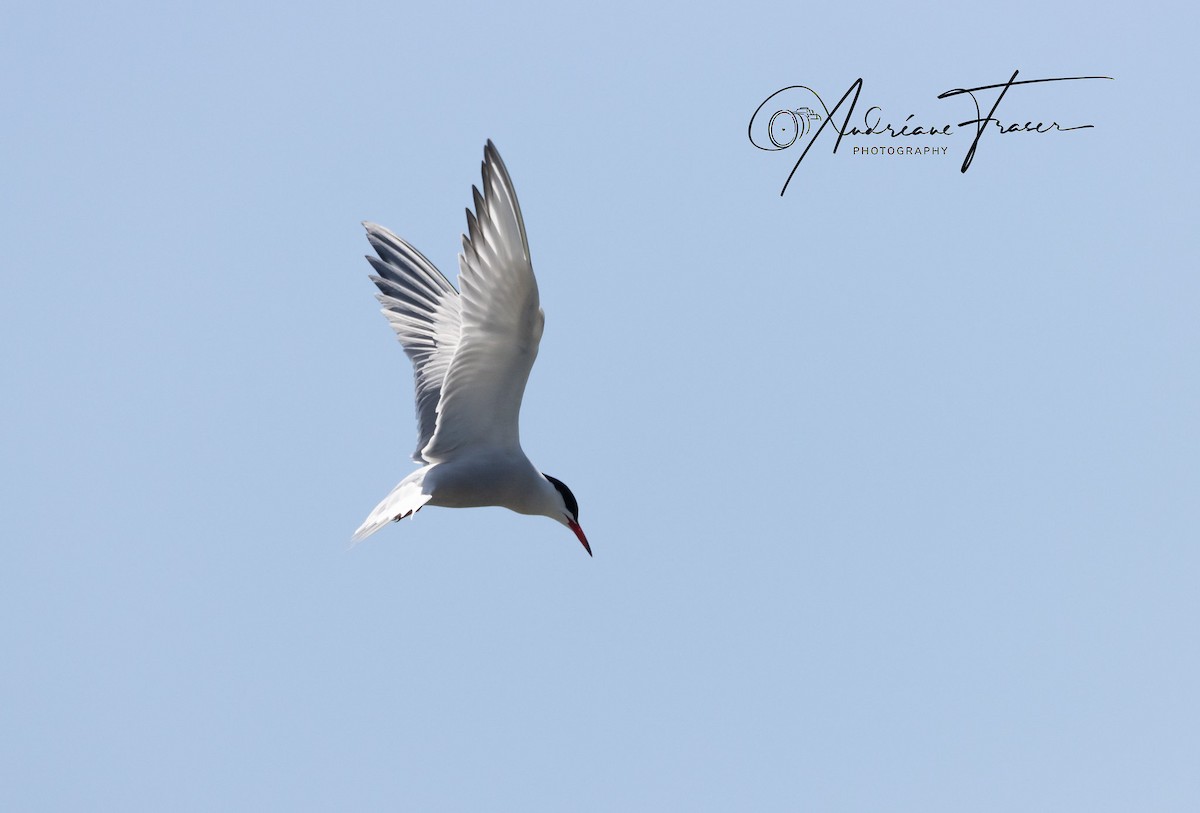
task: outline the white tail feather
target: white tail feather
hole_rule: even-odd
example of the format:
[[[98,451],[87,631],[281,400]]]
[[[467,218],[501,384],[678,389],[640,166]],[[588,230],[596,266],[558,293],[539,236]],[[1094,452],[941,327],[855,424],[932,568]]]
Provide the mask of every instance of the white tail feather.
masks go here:
[[[414,472],[397,485],[371,513],[353,535],[352,542],[358,543],[389,523],[412,515],[430,500],[432,496],[423,492],[423,479],[428,467]]]

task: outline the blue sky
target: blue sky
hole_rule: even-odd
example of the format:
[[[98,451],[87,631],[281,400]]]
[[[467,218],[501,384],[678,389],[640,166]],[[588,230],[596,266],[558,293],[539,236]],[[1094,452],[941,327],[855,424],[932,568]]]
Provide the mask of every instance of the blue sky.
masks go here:
[[[540,7],[210,4],[193,8],[66,3],[10,9],[0,35],[0,176],[5,295],[0,301],[4,565],[0,569],[0,808],[19,810],[1194,810],[1199,800],[1197,530],[1200,450],[1194,168],[1185,134],[1197,123],[1184,77],[1196,67],[1179,7],[1015,4],[986,10],[856,2],[834,12],[796,5]],[[349,534],[407,471],[415,431],[410,370],[373,298],[360,220],[375,220],[407,238],[450,275],[486,138],[495,139],[519,191],[548,325],[524,403],[522,439],[531,458],[576,493],[595,559],[558,523],[495,510],[428,510],[350,550]],[[754,150],[745,133],[751,112],[775,89],[803,83],[832,104],[857,77],[888,121],[965,121],[965,101],[936,99],[943,90],[1003,81],[1017,68],[1023,78],[1104,74],[1116,79],[1012,90],[999,113],[1096,125],[1066,134],[985,136],[968,174],[958,172],[969,136],[951,135],[947,156],[892,160],[813,148],[785,197],[777,193],[797,156]]]

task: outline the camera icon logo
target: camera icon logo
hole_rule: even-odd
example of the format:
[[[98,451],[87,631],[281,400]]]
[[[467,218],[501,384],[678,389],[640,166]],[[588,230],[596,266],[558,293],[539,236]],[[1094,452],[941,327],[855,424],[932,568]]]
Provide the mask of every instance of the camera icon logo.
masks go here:
[[[747,131],[750,142],[758,149],[770,152],[784,150],[797,145],[802,147],[816,137],[816,133],[828,123],[829,108],[815,91],[804,85],[791,85],[774,92],[761,103],[751,116]]]
[[[806,136],[813,128],[813,122],[821,122],[822,116],[807,105],[793,109],[782,109],[775,112],[769,120],[767,130],[770,141],[777,149],[785,149],[795,143],[797,139]]]

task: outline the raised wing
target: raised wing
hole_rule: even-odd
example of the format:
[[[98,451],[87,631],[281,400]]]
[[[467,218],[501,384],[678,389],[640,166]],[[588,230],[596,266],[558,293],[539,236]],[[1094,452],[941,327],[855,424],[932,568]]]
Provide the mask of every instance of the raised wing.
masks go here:
[[[364,223],[368,237],[379,258],[366,257],[378,274],[370,276],[381,292],[376,296],[383,306],[383,311],[413,364],[419,437],[413,460],[429,463],[420,453],[434,435],[443,383],[460,340],[460,297],[452,285],[428,260],[409,244],[386,229],[372,223]]]
[[[475,214],[467,210],[468,229],[460,256],[461,326],[457,347],[442,384],[435,431],[420,455],[430,462],[447,459],[460,449],[478,447],[519,448],[519,411],[529,374],[537,354],[544,323],[521,214],[511,179],[491,140],[487,141],[482,168],[483,193],[473,187]]]

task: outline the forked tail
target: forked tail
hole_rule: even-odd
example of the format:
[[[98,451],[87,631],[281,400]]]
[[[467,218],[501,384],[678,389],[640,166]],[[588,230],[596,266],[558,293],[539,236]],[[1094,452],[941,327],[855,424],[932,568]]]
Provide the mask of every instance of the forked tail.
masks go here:
[[[352,542],[357,543],[374,533],[389,523],[412,515],[431,499],[431,495],[423,493],[423,481],[427,467],[415,471],[393,489],[376,507],[353,535]]]

